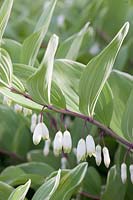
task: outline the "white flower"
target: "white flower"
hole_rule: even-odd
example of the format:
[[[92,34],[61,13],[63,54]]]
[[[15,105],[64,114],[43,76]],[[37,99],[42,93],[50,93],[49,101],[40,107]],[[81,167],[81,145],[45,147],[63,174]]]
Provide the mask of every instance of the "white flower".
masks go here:
[[[93,155],[95,155],[95,143],[93,137],[90,135],[89,134],[86,138],[86,142],[87,154],[88,155],[91,157]]]
[[[3,100],[3,104],[10,106],[11,106],[12,100],[5,96],[4,96]]]
[[[86,157],[86,144],[84,139],[80,139],[77,146],[77,158],[78,164],[82,159],[83,161]]]
[[[23,108],[23,110],[24,116],[31,115],[32,114],[32,110],[31,110],[27,108]]]
[[[67,162],[67,158],[66,157],[62,157],[61,160],[61,169],[66,169]]]
[[[109,152],[106,146],[105,148],[104,146],[103,151],[104,163],[107,168],[109,167],[110,163],[110,157]]]
[[[32,133],[33,133],[37,123],[37,114],[35,112],[31,117],[31,124],[30,129]]]
[[[122,163],[121,166],[121,177],[122,183],[125,183],[127,179],[127,167],[125,163]]]
[[[42,137],[45,141],[45,139],[49,139],[49,133],[48,129],[44,123],[42,122],[40,122],[40,124],[39,122],[35,128],[33,135],[33,143],[36,145],[40,143]]]
[[[14,111],[18,113],[22,112],[22,107],[23,106],[16,104],[14,106]]]
[[[55,156],[58,156],[62,151],[62,136],[63,138],[62,133],[61,131],[58,131],[55,136],[53,143],[53,149]]]
[[[36,124],[37,122],[37,114],[35,112],[31,117],[31,125],[32,123]]]
[[[41,120],[41,114],[39,114],[38,117],[38,124]]]
[[[70,152],[72,148],[72,139],[69,131],[66,130],[63,135],[63,141],[62,139],[63,149],[64,153],[70,153]]]
[[[131,182],[133,185],[133,165],[132,163],[129,167],[130,175]]]
[[[102,160],[101,151],[101,147],[102,146],[98,145],[96,147],[96,158],[95,156],[96,164],[99,166],[100,165]]]
[[[49,139],[45,141],[45,144],[43,149],[43,153],[46,157],[49,153],[50,143],[51,143],[50,139]]]
[[[61,16],[60,14],[57,18],[57,24],[60,28],[61,27],[64,25],[65,17],[65,16],[61,14]]]

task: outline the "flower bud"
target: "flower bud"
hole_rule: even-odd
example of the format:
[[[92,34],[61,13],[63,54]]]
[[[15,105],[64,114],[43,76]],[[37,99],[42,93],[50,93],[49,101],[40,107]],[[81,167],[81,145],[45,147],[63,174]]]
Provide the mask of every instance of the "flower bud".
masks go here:
[[[30,127],[31,134],[32,133],[33,133],[35,129],[36,125],[37,124],[32,123]]]
[[[37,114],[35,112],[31,117],[31,124],[34,123],[36,124],[37,122]]]
[[[40,122],[40,124],[39,122],[35,128],[33,135],[33,143],[36,145],[40,143],[42,137],[44,139],[49,139],[49,132],[46,126],[43,122]]]
[[[86,144],[84,139],[80,139],[77,146],[77,159],[78,163],[86,158]]]
[[[3,100],[3,104],[10,106],[11,106],[12,100],[9,98],[5,96],[4,96]]]
[[[22,107],[23,106],[16,104],[14,106],[14,111],[18,113],[22,112]]]
[[[44,156],[47,156],[49,153],[50,143],[51,143],[50,139],[49,139],[45,141],[45,146],[44,144],[43,152]]]
[[[104,146],[103,151],[104,163],[107,168],[109,167],[110,163],[110,157],[109,152],[106,146],[105,148]]]
[[[32,110],[31,110],[27,108],[23,108],[24,117],[25,116],[27,116],[32,114]]]
[[[70,152],[72,148],[72,139],[69,131],[66,130],[63,135],[63,141],[62,139],[63,149],[64,153],[70,153]]]
[[[62,152],[62,136],[63,138],[62,133],[61,131],[58,131],[55,136],[53,143],[53,145],[54,155],[57,156]]]
[[[32,133],[33,133],[37,123],[37,116],[35,112],[31,117],[31,124],[30,129]]]
[[[126,182],[127,178],[127,167],[125,163],[122,163],[121,166],[121,179],[123,184]]]
[[[102,160],[101,153],[101,147],[102,146],[98,145],[96,147],[96,158],[95,156],[96,163],[99,167],[100,165]]]
[[[133,185],[133,165],[132,163],[129,167],[130,175],[131,182]]]
[[[37,132],[39,131],[35,128],[33,135],[33,142],[36,146],[37,145],[40,143],[41,139],[42,135],[41,137],[41,132]]]
[[[89,134],[86,138],[86,142],[87,154],[88,155],[91,157],[93,155],[95,155],[95,143],[93,137],[90,135]]]
[[[67,158],[66,157],[62,157],[61,160],[61,169],[66,169],[67,162]]]

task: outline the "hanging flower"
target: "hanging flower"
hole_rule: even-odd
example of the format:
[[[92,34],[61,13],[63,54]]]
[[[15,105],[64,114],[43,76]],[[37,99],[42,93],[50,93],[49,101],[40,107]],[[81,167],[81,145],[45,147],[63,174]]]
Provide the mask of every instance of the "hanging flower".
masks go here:
[[[131,182],[133,185],[133,165],[132,163],[129,167],[130,175]]]
[[[110,163],[110,158],[109,151],[107,147],[104,147],[103,150],[104,163],[107,168],[109,167]]]
[[[31,110],[27,108],[23,108],[24,117],[25,116],[27,116],[32,114],[32,110]]]
[[[13,101],[9,98],[5,96],[3,98],[3,104],[10,106],[11,106],[12,102]]]
[[[77,161],[78,163],[86,158],[86,144],[84,139],[80,139],[77,146]]]
[[[30,129],[32,133],[34,132],[37,122],[37,114],[35,112],[31,117],[31,124]]]
[[[46,157],[49,153],[50,143],[51,143],[50,139],[49,139],[45,141],[45,144],[43,149],[43,153]]]
[[[66,130],[63,135],[63,141],[62,139],[63,149],[64,153],[70,153],[72,148],[72,140],[70,132],[67,130]]]
[[[127,168],[126,163],[122,163],[121,166],[121,179],[123,184],[126,182],[127,178]]]
[[[98,145],[96,147],[96,158],[95,156],[96,163],[99,167],[100,165],[102,160],[101,151],[101,147],[102,146]]]
[[[63,139],[62,132],[60,131],[58,131],[55,136],[53,143],[53,147],[54,155],[57,156],[62,152],[62,137]]]
[[[44,123],[42,122],[40,122],[40,124],[39,122],[35,128],[33,135],[33,143],[36,145],[40,143],[42,137],[44,140],[47,139],[45,140],[49,139],[49,133],[48,129]]]
[[[21,105],[15,104],[14,107],[14,111],[18,113],[22,112],[23,107]]]
[[[95,143],[93,137],[90,135],[89,134],[86,138],[86,142],[87,156],[88,154],[91,158],[92,155],[95,155]]]

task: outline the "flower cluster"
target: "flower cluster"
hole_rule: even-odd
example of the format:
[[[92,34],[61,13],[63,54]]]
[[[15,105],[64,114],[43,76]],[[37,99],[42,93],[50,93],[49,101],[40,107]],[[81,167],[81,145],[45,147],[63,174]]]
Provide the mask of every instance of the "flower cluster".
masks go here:
[[[54,155],[57,156],[62,152],[62,149],[64,153],[70,153],[72,148],[72,140],[70,132],[67,130],[63,133],[60,131],[57,132],[54,139],[53,143],[53,147]]]
[[[90,135],[89,134],[86,138],[86,142],[84,139],[80,139],[77,146],[77,161],[79,162],[86,159],[86,158],[89,154],[90,157],[93,156],[95,157],[96,163],[99,166],[101,164],[102,160],[102,151],[103,153],[104,163],[107,168],[109,167],[110,163],[110,158],[109,151],[107,147],[103,147],[103,150],[99,144],[96,147],[95,144],[93,137]]]
[[[36,126],[33,133],[33,142],[36,146],[37,145],[40,143],[41,139],[48,140],[49,138],[49,131],[47,127],[43,122],[39,122]]]
[[[127,179],[127,166],[125,162],[124,161],[121,165],[121,179],[123,184],[125,184]],[[133,165],[132,163],[129,167],[130,177],[132,183],[133,185]]]
[[[3,98],[3,104],[9,106],[9,107],[13,106],[13,110],[17,113],[23,113],[25,117],[26,116],[31,115],[32,114],[32,110],[21,106],[22,105],[17,104],[13,104],[13,101],[9,98],[5,96]]]

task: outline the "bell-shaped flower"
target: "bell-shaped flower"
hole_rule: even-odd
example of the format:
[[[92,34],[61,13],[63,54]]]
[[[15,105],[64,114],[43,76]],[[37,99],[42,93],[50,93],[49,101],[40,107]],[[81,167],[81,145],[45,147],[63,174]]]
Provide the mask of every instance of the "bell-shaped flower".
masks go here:
[[[127,178],[127,167],[126,163],[122,163],[121,166],[121,179],[123,184],[126,182]]]
[[[90,158],[92,155],[95,155],[95,143],[93,137],[90,135],[89,134],[86,138],[86,145],[87,153],[87,157],[89,154]]]
[[[15,104],[14,107],[14,111],[18,113],[22,112],[23,107],[21,105]]]
[[[3,104],[10,106],[11,106],[12,102],[13,101],[9,98],[5,96],[4,96],[3,100]]]
[[[23,108],[24,117],[25,116],[27,116],[32,114],[32,110],[31,110],[27,108]]]
[[[32,133],[33,133],[37,123],[37,114],[35,112],[31,117],[31,124],[30,129]]]
[[[107,168],[109,167],[110,163],[110,158],[109,151],[107,147],[103,147],[103,151],[104,163]]]
[[[101,151],[101,147],[102,146],[98,145],[96,147],[96,155],[95,157],[96,163],[99,167],[100,165],[102,160]]]
[[[49,154],[50,144],[51,143],[50,139],[49,139],[45,141],[45,146],[44,144],[43,152],[44,156],[47,156]]]
[[[31,117],[31,124],[37,124],[37,114],[35,112]]]
[[[77,161],[78,163],[86,158],[86,144],[84,139],[80,139],[77,146]]]
[[[55,136],[53,143],[53,147],[54,155],[57,156],[62,152],[62,137],[63,139],[62,132],[60,131],[58,131]]]
[[[67,163],[67,158],[66,157],[62,157],[61,160],[61,169],[66,169]]]
[[[70,152],[72,148],[72,140],[70,132],[67,130],[66,130],[63,135],[62,141],[63,147],[64,154],[65,153],[70,153]]]
[[[133,183],[133,165],[132,163],[129,167],[130,174],[130,178],[132,185]]]
[[[33,135],[33,143],[36,145],[40,143],[42,137],[44,140],[47,139],[45,140],[49,139],[49,133],[48,129],[44,123],[42,122],[40,122],[40,124],[39,122],[35,128]]]

